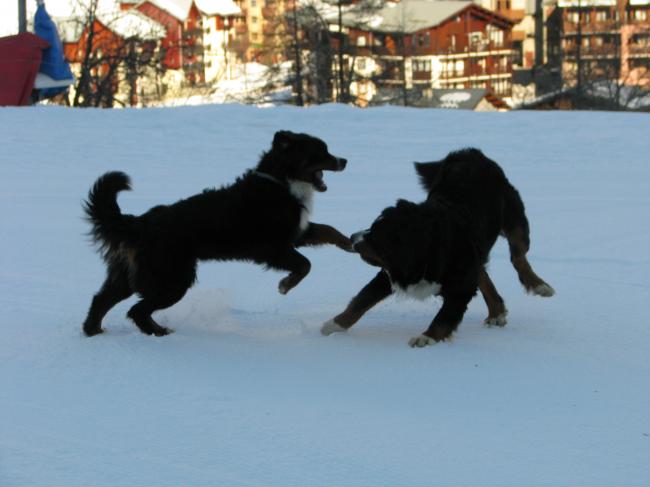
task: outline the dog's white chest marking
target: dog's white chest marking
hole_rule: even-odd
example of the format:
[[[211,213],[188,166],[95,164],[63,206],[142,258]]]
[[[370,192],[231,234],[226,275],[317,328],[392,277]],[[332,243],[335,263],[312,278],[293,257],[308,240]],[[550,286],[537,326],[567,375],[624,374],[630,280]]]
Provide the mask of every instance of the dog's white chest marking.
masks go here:
[[[406,297],[417,300],[424,300],[433,295],[437,295],[440,291],[442,285],[434,281],[435,282],[430,282],[423,279],[417,283],[409,285],[405,288],[402,287],[398,284],[391,281],[391,286],[394,293],[398,296]]]
[[[301,212],[300,216],[299,229],[301,233],[305,231],[309,223],[309,219],[313,208],[313,197],[314,189],[311,183],[294,180],[289,180],[289,191],[298,201],[301,205]]]

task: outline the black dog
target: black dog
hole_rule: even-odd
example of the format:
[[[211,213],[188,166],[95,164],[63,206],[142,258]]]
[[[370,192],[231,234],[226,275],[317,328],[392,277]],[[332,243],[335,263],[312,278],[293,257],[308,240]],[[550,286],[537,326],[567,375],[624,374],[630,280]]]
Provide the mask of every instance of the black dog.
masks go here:
[[[352,235],[353,247],[368,264],[383,268],[349,304],[345,311],[324,324],[321,331],[324,335],[347,330],[376,304],[394,292],[399,292],[421,299],[434,295],[442,296],[443,305],[424,334],[412,338],[408,343],[414,347],[421,347],[450,338],[462,319],[468,304],[479,287],[490,312],[485,324],[505,326],[507,312],[504,303],[485,270],[490,251],[500,233],[508,239],[512,263],[521,282],[528,291],[541,296],[553,296],[554,290],[534,273],[526,258],[529,247],[529,227],[522,200],[499,166],[474,148],[451,153],[443,161],[416,164],[416,170],[429,197],[424,203],[416,204],[403,200],[398,201],[396,206],[385,209],[369,229]]]
[[[314,190],[322,192],[328,189],[323,180],[323,170],[342,171],[348,161],[331,155],[324,141],[304,134],[281,131],[275,134],[271,150],[263,154],[256,170],[248,171],[233,184],[217,190],[212,189],[167,206],[156,206],[141,216],[123,215],[116,201],[118,191],[130,189],[130,180],[124,173],[112,172],[100,177],[90,192],[84,208],[92,225],[91,233],[107,265],[107,277],[101,289],[94,297],[82,330],[90,337],[102,332],[101,322],[106,313],[117,303],[136,293],[142,298],[129,310],[128,315],[144,334],[163,336],[172,331],[155,323],[151,316],[154,311],[169,307],[179,301],[195,281],[197,261],[205,259],[250,261],[290,273],[279,282],[279,291],[284,295],[300,282],[310,271],[311,264],[295,247],[330,243],[351,252],[350,240],[332,227],[309,222]]]

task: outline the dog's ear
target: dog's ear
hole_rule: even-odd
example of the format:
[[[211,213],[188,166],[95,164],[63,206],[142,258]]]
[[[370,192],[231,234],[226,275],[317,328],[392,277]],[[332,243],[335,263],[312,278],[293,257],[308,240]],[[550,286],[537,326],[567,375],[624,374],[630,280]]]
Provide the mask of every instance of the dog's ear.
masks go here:
[[[277,131],[274,136],[273,143],[273,150],[283,150],[287,148],[291,144],[295,137],[295,134],[292,132],[283,130],[281,131]]]

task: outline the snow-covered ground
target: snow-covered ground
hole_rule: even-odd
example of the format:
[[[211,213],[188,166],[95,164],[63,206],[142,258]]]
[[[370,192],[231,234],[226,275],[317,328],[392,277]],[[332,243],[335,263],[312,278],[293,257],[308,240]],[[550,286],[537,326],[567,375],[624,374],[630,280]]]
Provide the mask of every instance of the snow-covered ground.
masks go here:
[[[285,107],[269,109],[228,105],[146,110],[75,110],[50,107],[0,109],[0,479],[1,487],[152,486],[604,486],[650,486],[650,326],[648,315],[650,262],[649,121],[647,115],[599,113],[477,113],[393,108],[355,109],[333,105],[307,109]],[[480,325],[487,312],[480,296],[473,301],[453,341],[414,351],[406,340],[426,328],[440,303],[435,299],[422,303],[390,299],[369,313],[349,334],[321,337],[318,326],[338,312],[375,272],[356,256],[329,248],[304,250],[313,263],[312,273],[286,297],[275,291],[281,275],[251,265],[203,263],[197,284],[180,303],[156,317],[177,332],[161,339],[141,335],[124,316],[132,300],[117,306],[105,319],[106,334],[88,340],[79,329],[92,296],[103,279],[104,267],[86,239],[80,203],[95,178],[109,169],[123,169],[133,177],[134,191],[120,195],[122,211],[136,213],[229,181],[256,162],[278,128],[308,132],[325,138],[334,153],[350,159],[346,172],[326,175],[329,192],[317,195],[314,221],[332,223],[347,234],[363,228],[397,198],[422,199],[410,161],[440,158],[452,149],[475,144],[500,163],[524,197],[532,227],[531,264],[558,292],[547,300],[526,295],[517,281],[502,240],[493,250],[490,272],[509,309],[509,325],[503,329],[488,329]]]

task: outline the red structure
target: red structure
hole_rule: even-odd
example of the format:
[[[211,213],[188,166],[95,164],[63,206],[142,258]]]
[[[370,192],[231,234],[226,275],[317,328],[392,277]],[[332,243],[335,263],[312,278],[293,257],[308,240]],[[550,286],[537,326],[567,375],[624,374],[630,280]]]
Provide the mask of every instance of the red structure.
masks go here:
[[[15,106],[28,105],[34,82],[40,66],[43,50],[49,47],[49,43],[32,33],[23,33],[15,36],[0,38],[0,106]]]

